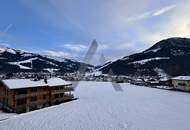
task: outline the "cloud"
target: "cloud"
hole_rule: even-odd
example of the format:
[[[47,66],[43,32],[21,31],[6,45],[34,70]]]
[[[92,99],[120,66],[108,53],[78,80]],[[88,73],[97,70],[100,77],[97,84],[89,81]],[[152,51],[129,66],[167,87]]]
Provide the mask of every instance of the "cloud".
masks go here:
[[[125,56],[135,53],[139,52],[139,51],[143,50],[143,48],[144,44],[138,41],[134,41],[136,40],[133,41],[124,43],[98,43],[98,49],[92,61],[93,64],[95,65],[99,65],[100,63],[100,61],[99,60],[102,54],[105,56],[108,61],[113,61],[124,57]],[[137,44],[138,42],[138,46],[137,48]]]
[[[63,48],[71,51],[80,52],[88,49],[88,47],[82,44],[64,44],[60,46]]]
[[[176,8],[166,17],[165,17],[163,21],[159,23],[158,28],[158,29],[154,31],[150,30],[145,30],[147,31],[142,30],[141,32],[142,37],[141,39],[148,42],[148,43],[153,44],[163,39],[165,39],[173,37],[185,37],[190,38],[190,14],[186,12],[188,12],[190,11],[189,7],[190,1],[186,0],[184,0],[175,4],[177,4],[177,6],[174,5],[164,9],[161,11],[156,13],[156,15],[162,14],[164,12],[171,9]]]
[[[47,55],[58,57],[68,57],[72,56],[68,53],[66,53],[62,51],[58,51],[46,50],[47,51],[43,51],[41,52]]]
[[[133,22],[137,21],[148,18],[152,16],[152,11],[148,12],[147,12],[143,14],[136,16],[130,17],[126,20],[129,22]]]
[[[133,3],[129,0],[97,0],[93,1],[85,0],[50,0],[46,1],[32,0],[20,0],[23,5],[28,8],[32,10],[42,19],[47,23],[54,26],[58,31],[63,32],[67,30],[72,30],[73,35],[77,33],[81,37],[85,37],[89,39],[93,39],[96,38],[102,40],[104,39],[118,30],[126,28],[126,17],[129,17],[135,14],[139,14],[141,12],[151,4],[153,0],[133,0]]]
[[[6,42],[0,41],[0,47],[10,47],[10,44]]]
[[[126,50],[134,51],[138,50],[139,48],[138,49],[134,43],[134,40],[133,42],[119,43],[109,43],[99,44],[98,52],[99,51],[103,51],[101,52],[108,51],[112,51],[110,52],[114,51],[119,51],[124,50],[128,51]]]
[[[175,5],[172,5],[165,7],[156,11],[151,15],[153,16],[158,16],[163,14],[175,8],[177,6]]]
[[[132,22],[141,20],[151,18],[149,17],[154,17],[162,15],[172,10],[177,6],[175,5],[171,5],[164,7],[160,9],[154,10],[149,11],[139,15],[131,17],[127,19],[128,22]]]
[[[6,33],[7,32],[12,28],[13,24],[11,24],[7,25],[7,27],[2,31]]]

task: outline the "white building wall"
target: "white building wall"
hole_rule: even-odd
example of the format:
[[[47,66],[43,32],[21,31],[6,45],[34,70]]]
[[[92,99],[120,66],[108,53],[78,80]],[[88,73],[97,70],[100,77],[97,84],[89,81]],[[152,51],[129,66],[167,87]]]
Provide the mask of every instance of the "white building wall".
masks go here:
[[[173,78],[172,83],[174,86],[174,88],[185,91],[190,91],[190,81],[180,80],[174,80]]]

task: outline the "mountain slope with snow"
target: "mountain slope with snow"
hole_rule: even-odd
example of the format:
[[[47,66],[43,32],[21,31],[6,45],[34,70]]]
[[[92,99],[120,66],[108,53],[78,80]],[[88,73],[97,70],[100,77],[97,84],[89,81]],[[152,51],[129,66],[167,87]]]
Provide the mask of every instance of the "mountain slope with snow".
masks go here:
[[[69,72],[74,72],[78,70],[81,64],[83,64],[83,65],[85,64],[74,60],[73,60],[65,58],[49,56],[37,54],[32,53],[18,50],[9,48],[0,48],[0,72],[3,73],[25,72],[62,72],[60,73]],[[90,69],[94,67],[92,65],[88,65],[86,66]]]
[[[190,39],[186,38],[171,38],[169,39],[163,40],[157,43],[150,48],[140,53],[135,54],[128,56],[125,57],[100,68],[99,70],[103,71],[103,73],[108,73],[111,68],[113,72],[113,73],[117,75],[121,75],[138,76],[159,76],[159,72],[154,69],[161,70],[164,75],[174,76],[183,75],[189,75],[190,73],[190,44]]]

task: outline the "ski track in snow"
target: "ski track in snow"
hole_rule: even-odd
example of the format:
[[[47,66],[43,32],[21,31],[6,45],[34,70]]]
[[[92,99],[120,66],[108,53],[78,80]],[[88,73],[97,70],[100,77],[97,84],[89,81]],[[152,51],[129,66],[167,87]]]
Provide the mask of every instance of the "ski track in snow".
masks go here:
[[[128,63],[129,64],[137,64],[135,63],[141,64],[145,64],[150,61],[163,60],[167,60],[171,58],[168,57],[155,57],[157,58],[153,58],[141,60]]]
[[[190,104],[190,94],[186,93],[163,90],[151,88],[141,87],[128,84],[122,84],[124,92],[116,92],[110,83],[100,82],[80,82],[75,93],[75,96],[81,99],[74,101],[27,113],[12,117],[10,119],[0,122],[0,130],[64,130],[62,129],[71,130],[111,130],[177,130],[189,130],[190,128],[189,122],[190,118],[190,110],[189,112]]]

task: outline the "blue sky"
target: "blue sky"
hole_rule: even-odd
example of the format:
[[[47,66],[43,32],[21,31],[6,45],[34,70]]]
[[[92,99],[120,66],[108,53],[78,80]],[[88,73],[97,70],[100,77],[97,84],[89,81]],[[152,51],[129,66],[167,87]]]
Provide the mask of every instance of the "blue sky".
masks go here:
[[[99,48],[93,60],[92,64],[99,64],[98,62],[99,56],[103,53],[108,60],[114,60],[136,52],[138,52],[148,48],[156,42],[163,39],[171,37],[190,37],[190,33],[189,29],[190,25],[190,10],[188,6],[190,2],[189,0],[136,0],[130,1],[132,0],[0,0],[0,47],[8,47],[40,53],[71,58],[78,60],[82,60],[83,57],[93,39],[97,40],[99,44]]]

